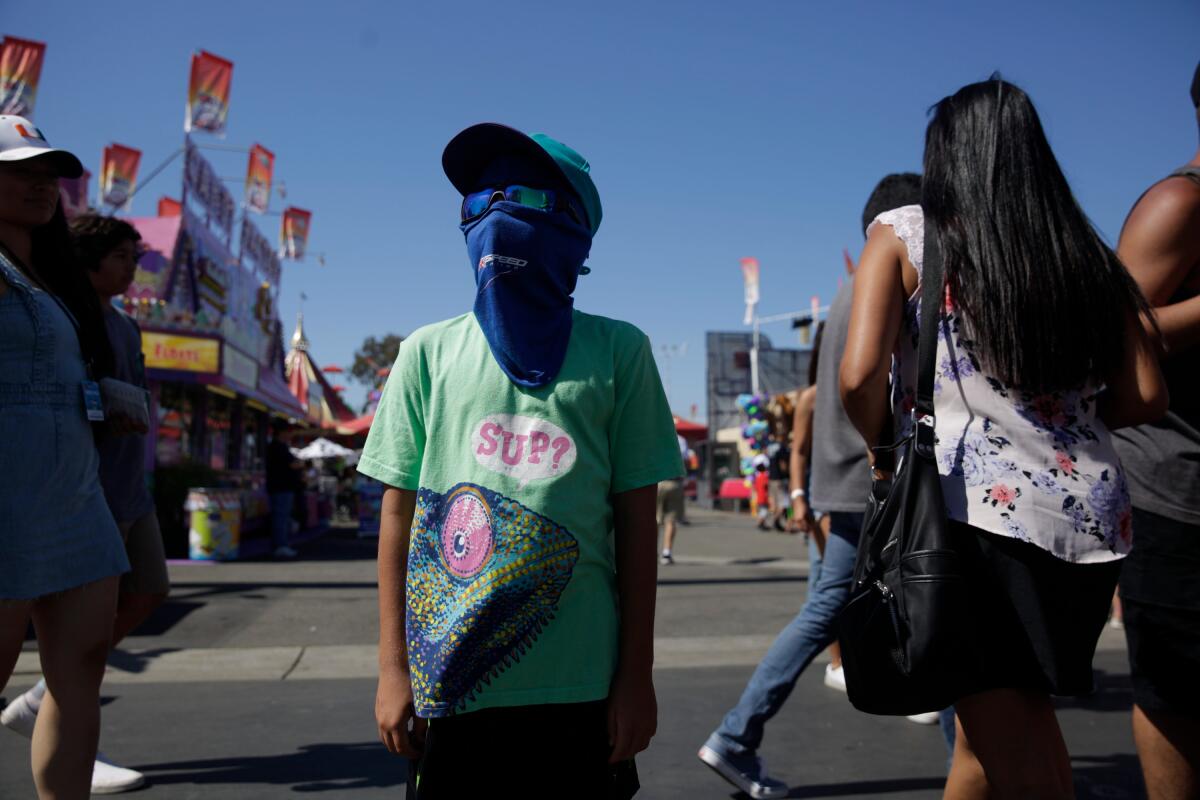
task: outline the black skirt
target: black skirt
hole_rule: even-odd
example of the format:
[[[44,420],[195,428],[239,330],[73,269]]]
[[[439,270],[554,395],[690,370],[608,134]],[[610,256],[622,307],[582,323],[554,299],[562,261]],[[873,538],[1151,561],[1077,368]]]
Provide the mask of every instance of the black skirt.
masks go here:
[[[987,532],[962,523],[950,521],[961,538],[972,623],[965,645],[975,651],[969,675],[964,676],[962,696],[999,688],[1023,689],[1063,696],[1089,695],[1094,689],[1092,666],[1096,645],[1105,624],[1120,570],[1121,559],[1098,564],[1075,564],[1060,559],[1033,544]]]

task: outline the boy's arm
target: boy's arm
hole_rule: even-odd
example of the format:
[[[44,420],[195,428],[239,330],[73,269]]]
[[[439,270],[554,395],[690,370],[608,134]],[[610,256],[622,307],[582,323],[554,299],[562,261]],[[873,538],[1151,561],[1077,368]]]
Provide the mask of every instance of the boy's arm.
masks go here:
[[[416,491],[387,487],[383,495],[378,553],[379,610],[380,615],[379,676],[375,711],[381,739],[390,752],[412,758],[420,758],[427,722],[415,716],[407,653],[405,624],[407,564],[411,526],[416,500]]]
[[[648,747],[657,727],[657,705],[652,679],[654,622],[656,595],[657,565],[656,555],[657,527],[655,520],[656,485],[650,485],[613,495],[616,569],[620,619],[619,658],[608,701],[608,725],[610,742],[613,747],[609,763],[627,760]]]

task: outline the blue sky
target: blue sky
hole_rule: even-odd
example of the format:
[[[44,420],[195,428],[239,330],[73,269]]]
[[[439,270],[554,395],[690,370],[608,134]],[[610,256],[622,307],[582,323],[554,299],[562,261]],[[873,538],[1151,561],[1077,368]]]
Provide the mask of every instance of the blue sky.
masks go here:
[[[48,42],[35,117],[53,143],[74,150],[94,172],[103,146],[114,141],[143,149],[143,175],[181,144],[189,55],[200,47],[235,61],[226,145],[270,147],[290,202],[314,211],[310,249],[328,257],[284,266],[282,312],[289,331],[304,291],[306,326],[319,363],[346,363],[366,335],[402,332],[470,309],[474,287],[457,219],[459,198],[440,170],[440,152],[453,133],[476,121],[493,120],[560,138],[589,158],[606,214],[576,296],[582,310],[631,320],[658,346],[687,343],[687,354],[672,360],[672,405],[686,416],[694,402],[704,414],[704,331],[742,329],[740,256],[755,256],[762,262],[763,315],[805,307],[814,293],[826,303],[836,290],[844,246],[858,257],[861,209],[877,178],[891,171],[919,170],[926,111],[939,98],[998,69],[1030,93],[1081,205],[1111,241],[1129,207],[1146,185],[1195,153],[1198,134],[1186,92],[1199,55],[1200,5],[1191,0],[1154,2],[793,2],[415,3],[76,2],[0,0],[0,33]],[[137,195],[132,213],[152,215],[159,194],[179,195],[180,169],[172,166]],[[209,152],[221,175],[244,175],[246,155]],[[784,324],[765,331],[781,344],[795,340]],[[267,217],[261,227],[273,241],[279,220]]]

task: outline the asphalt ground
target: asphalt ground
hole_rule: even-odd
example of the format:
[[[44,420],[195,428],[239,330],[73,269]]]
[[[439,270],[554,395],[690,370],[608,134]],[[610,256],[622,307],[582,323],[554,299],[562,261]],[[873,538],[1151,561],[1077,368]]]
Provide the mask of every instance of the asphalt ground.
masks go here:
[[[173,591],[170,601],[112,656],[104,690],[102,747],[114,761],[146,772],[148,786],[132,794],[148,798],[279,798],[319,792],[333,798],[403,797],[404,763],[378,744],[372,717],[377,614],[372,540],[359,540],[349,531],[336,531],[301,548],[301,560],[290,563],[171,564]],[[682,529],[676,547],[677,564],[660,569],[655,674],[660,710],[659,735],[638,761],[643,789],[638,798],[725,798],[739,795],[695,758],[696,750],[738,695],[774,635],[798,611],[806,590],[807,552],[800,537],[757,533],[749,517],[691,510],[693,525]],[[938,728],[857,713],[840,694],[822,686],[823,657],[802,677],[784,710],[770,723],[762,752],[775,775],[793,786],[791,798],[939,798],[945,773],[945,750]],[[1123,636],[1106,630],[1096,660],[1098,693],[1085,701],[1060,704],[1059,716],[1073,759],[1079,798],[1143,798],[1129,725],[1130,698]],[[26,741],[0,729],[0,799],[34,797]],[[31,641],[5,694],[9,699],[36,679],[36,646]]]

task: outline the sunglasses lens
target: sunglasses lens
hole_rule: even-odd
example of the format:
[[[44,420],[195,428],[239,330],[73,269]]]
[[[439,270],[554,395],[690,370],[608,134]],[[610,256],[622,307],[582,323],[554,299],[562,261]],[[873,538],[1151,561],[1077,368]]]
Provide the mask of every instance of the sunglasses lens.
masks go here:
[[[519,185],[513,185],[508,187],[505,193],[505,199],[529,207],[546,210],[552,208],[554,204],[554,194],[548,190],[541,190]]]
[[[494,190],[484,190],[466,195],[463,200],[461,216],[464,221],[480,216],[486,211],[490,204],[490,199]]]

